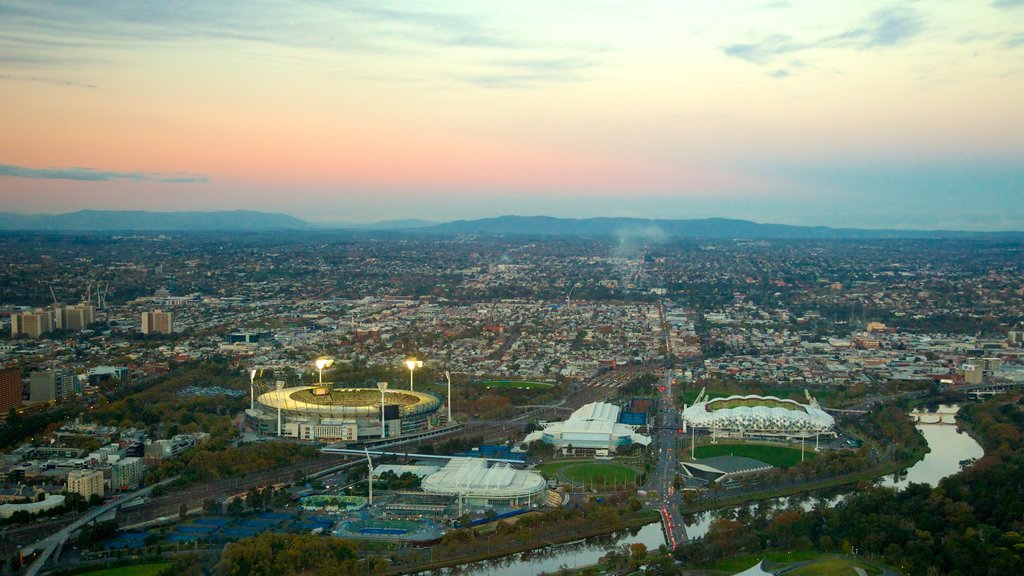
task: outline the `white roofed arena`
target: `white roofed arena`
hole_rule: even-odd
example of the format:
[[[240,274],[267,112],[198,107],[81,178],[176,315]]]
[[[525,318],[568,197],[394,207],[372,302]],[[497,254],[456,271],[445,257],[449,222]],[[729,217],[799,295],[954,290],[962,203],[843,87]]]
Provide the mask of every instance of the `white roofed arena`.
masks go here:
[[[646,447],[651,442],[651,438],[636,432],[637,427],[618,422],[620,407],[607,403],[595,402],[584,405],[571,414],[567,420],[549,424],[542,430],[530,433],[523,442],[528,443],[538,440],[551,444],[565,451],[570,449],[603,450],[614,451],[618,448],[638,444]]]
[[[421,488],[425,493],[456,496],[462,499],[464,503],[474,506],[511,506],[528,505],[543,502],[546,491],[546,482],[542,476],[533,472],[517,470],[507,463],[496,463],[489,468],[486,459],[457,457],[452,459],[440,470],[422,479]]]
[[[685,425],[718,437],[782,439],[805,438],[823,434],[834,435],[835,419],[819,407],[818,402],[805,393],[809,404],[802,404],[792,400],[770,396],[748,395],[737,395],[721,398],[707,399],[703,389],[692,406],[686,407],[682,414]]]

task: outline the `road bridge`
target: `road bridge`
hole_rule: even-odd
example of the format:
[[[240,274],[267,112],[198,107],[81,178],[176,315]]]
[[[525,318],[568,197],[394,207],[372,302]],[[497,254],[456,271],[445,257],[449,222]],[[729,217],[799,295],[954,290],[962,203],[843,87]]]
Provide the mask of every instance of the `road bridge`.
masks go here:
[[[39,552],[39,555],[25,571],[25,576],[36,576],[52,558],[56,561],[59,557],[64,545],[69,537],[86,525],[93,522],[98,518],[129,503],[149,495],[156,487],[166,485],[176,480],[176,476],[143,489],[110,501],[89,511],[77,520],[48,537],[24,548],[23,553]]]

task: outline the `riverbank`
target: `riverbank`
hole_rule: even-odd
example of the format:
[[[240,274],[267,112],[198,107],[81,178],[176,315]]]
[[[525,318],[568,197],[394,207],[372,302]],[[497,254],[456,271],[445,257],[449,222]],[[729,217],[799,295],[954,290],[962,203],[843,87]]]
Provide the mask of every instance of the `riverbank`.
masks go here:
[[[560,545],[632,529],[637,529],[660,521],[660,515],[655,511],[643,509],[625,517],[620,517],[620,522],[595,526],[588,530],[562,534],[546,534],[538,541],[529,541],[496,548],[461,556],[447,556],[444,560],[431,561],[410,565],[401,565],[379,573],[386,576],[424,572],[490,560],[530,551],[542,553],[549,548]]]
[[[874,480],[907,469],[923,459],[929,451],[914,451],[908,459],[898,462],[893,462],[866,470],[829,478],[817,480],[810,480],[790,486],[776,487],[746,493],[733,497],[720,498],[691,505],[684,505],[681,509],[682,514],[692,514],[736,506],[766,500],[838,488]]]

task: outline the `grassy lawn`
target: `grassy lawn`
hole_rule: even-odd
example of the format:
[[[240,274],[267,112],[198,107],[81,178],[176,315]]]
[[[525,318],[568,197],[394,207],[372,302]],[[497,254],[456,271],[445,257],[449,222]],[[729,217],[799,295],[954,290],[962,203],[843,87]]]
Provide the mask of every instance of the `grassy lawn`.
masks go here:
[[[780,566],[804,562],[811,563],[787,573],[787,575],[802,576],[857,576],[854,567],[863,568],[868,574],[873,576],[879,574],[883,571],[877,566],[873,564],[813,551],[797,551],[795,552],[770,552],[763,555],[744,555],[720,559],[712,565],[712,569],[729,573],[736,573],[748,569],[756,564],[763,558],[768,560],[773,570],[777,570]]]
[[[562,470],[562,475],[571,481],[596,485],[632,483],[636,480],[638,473],[635,469],[617,464],[596,464],[582,464],[566,467]]]
[[[736,456],[752,458],[779,467],[788,467],[799,463],[801,458],[801,449],[779,446],[755,444],[726,444],[721,443],[698,446],[695,451],[697,459],[719,456]],[[805,449],[804,458],[809,460],[817,456],[812,445]]]
[[[484,381],[481,384],[489,388],[515,388],[528,389],[552,387],[554,384],[541,382],[519,381]]]
[[[553,479],[558,475],[558,471],[564,467],[579,464],[579,461],[555,461],[557,462],[552,462],[541,464],[535,470],[547,479]]]
[[[598,489],[604,484],[611,485],[626,484],[635,482],[639,474],[635,468],[619,464],[572,461],[550,462],[539,466],[536,470],[548,479],[560,477],[575,482],[589,484],[593,483]]]
[[[168,561],[167,563],[157,563],[133,565],[113,568],[81,574],[78,576],[156,576],[171,565]]]
[[[869,564],[845,558],[832,557],[821,560],[787,573],[793,576],[856,576],[857,574],[853,567],[859,567],[863,569],[870,575],[878,574],[880,572],[876,568]]]
[[[699,389],[688,389],[682,394],[683,402],[690,406],[693,403],[700,391]],[[732,394],[726,392],[712,391],[707,391],[706,396],[710,398],[726,397]]]
[[[815,551],[797,551],[793,552],[770,552],[758,555],[742,555],[725,558],[716,561],[711,567],[717,570],[732,573],[740,572],[753,566],[763,559],[767,559],[773,565],[803,562],[825,557],[822,553]]]

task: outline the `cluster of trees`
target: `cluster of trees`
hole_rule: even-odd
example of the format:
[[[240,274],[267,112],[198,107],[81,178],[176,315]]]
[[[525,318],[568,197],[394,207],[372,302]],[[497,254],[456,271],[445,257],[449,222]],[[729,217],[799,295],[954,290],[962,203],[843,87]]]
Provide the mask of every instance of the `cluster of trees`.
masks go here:
[[[209,432],[214,439],[227,439],[233,435],[232,418],[247,405],[247,398],[225,396],[201,397],[181,396],[181,391],[191,386],[212,386],[241,390],[249,383],[238,371],[230,369],[226,364],[217,362],[202,362],[187,366],[177,373],[170,375],[147,387],[95,408],[89,414],[90,419],[100,424],[144,429],[153,437],[170,437],[177,433],[187,433],[200,431]]]
[[[256,512],[274,508],[281,508],[292,502],[292,498],[287,489],[276,489],[272,487],[259,488],[253,487],[247,491],[244,500],[240,498],[234,498],[224,507],[223,511],[230,516],[241,516],[248,512]],[[213,514],[222,514],[222,507],[214,499],[208,499],[203,502],[204,513]]]
[[[278,442],[257,443],[231,448],[225,443],[211,440],[187,451],[178,457],[164,462],[161,466],[148,472],[146,478],[147,484],[175,476],[179,476],[178,484],[182,485],[242,476],[250,473],[264,471],[295,464],[319,457],[319,452],[315,446]]]
[[[604,531],[625,526],[641,514],[642,504],[630,493],[623,491],[608,496],[602,504],[586,502],[571,510],[561,508],[542,513],[532,513],[517,517],[516,523],[498,522],[491,531],[468,528],[459,528],[446,533],[440,545],[447,557],[466,557],[510,548],[519,549],[540,547],[568,538],[577,538],[591,534],[597,529]]]
[[[400,475],[400,476],[394,472],[390,471],[386,471],[380,475],[378,480],[374,482],[375,488],[380,487],[387,490],[398,490],[419,489],[421,482],[420,477],[410,472],[406,472]]]
[[[255,537],[228,544],[214,570],[220,576],[344,576],[377,573],[387,568],[389,564],[385,558],[373,556],[360,560],[352,543],[338,538],[321,536],[278,534],[267,532]]]
[[[86,525],[81,528],[76,542],[77,546],[83,549],[90,549],[102,542],[112,538],[116,535],[118,528],[117,521],[113,521],[98,522]]]
[[[725,555],[762,552],[767,549],[792,549],[867,553],[915,573],[965,575],[1024,574],[1024,501],[1021,497],[1021,480],[1024,476],[1024,420],[1019,403],[1003,399],[965,409],[964,419],[980,434],[987,454],[966,470],[942,480],[936,488],[914,483],[900,492],[887,488],[862,485],[861,490],[832,507],[821,503],[808,512],[798,507],[779,510],[741,508],[734,517],[715,520],[705,538],[676,552],[681,558],[702,564]]]
[[[47,430],[54,429],[59,425],[73,418],[81,411],[77,408],[70,406],[62,406],[55,409],[23,414],[12,408],[8,412],[0,427],[0,449],[9,449],[28,438]]]

